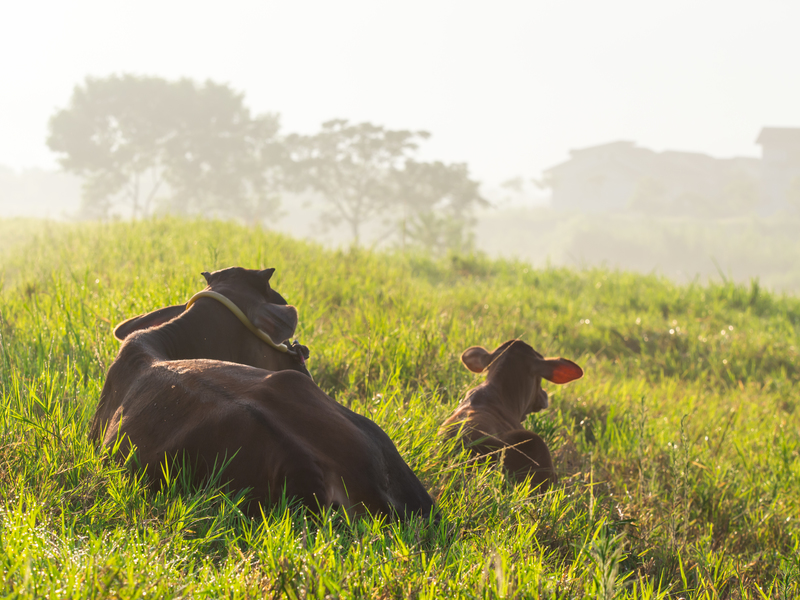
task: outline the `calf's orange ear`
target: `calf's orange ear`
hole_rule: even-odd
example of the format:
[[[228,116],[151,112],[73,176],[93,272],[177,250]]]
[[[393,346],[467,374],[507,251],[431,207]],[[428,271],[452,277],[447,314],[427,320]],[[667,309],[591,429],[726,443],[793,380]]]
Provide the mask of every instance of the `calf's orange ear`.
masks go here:
[[[473,346],[464,351],[461,356],[462,363],[471,371],[475,373],[481,373],[488,367],[491,361],[491,355],[487,350],[482,347],[477,346]]]
[[[554,358],[552,359],[545,359],[542,361],[541,376],[550,381],[557,384],[563,384],[583,377],[583,370],[576,364],[569,360],[561,358]]]

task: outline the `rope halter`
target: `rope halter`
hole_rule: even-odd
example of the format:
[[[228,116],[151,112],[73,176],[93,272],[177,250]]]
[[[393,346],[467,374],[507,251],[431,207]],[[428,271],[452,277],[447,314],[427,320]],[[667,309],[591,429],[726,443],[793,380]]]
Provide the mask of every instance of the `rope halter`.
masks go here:
[[[293,353],[285,343],[276,344],[268,334],[253,324],[238,306],[235,305],[231,300],[219,293],[209,290],[205,290],[197,293],[190,298],[186,304],[186,311],[198,299],[203,297],[212,298],[216,300],[225,306],[257,337],[273,348],[283,353]],[[296,352],[303,359],[302,352]]]

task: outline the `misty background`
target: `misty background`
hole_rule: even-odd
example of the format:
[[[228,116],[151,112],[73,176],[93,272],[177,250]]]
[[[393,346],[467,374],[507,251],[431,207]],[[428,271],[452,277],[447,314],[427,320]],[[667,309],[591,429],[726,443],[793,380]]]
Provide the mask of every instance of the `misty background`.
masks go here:
[[[201,2],[114,2],[33,2],[0,8],[0,59],[5,80],[0,100],[0,218],[33,217],[59,220],[129,218],[168,213],[232,218],[334,245],[360,244],[371,247],[420,247],[435,253],[476,250],[544,265],[606,266],[662,273],[681,282],[726,278],[794,292],[800,289],[800,39],[796,34],[800,5],[790,2],[677,2],[658,6],[632,2],[409,2],[394,6],[364,2],[227,2],[223,8]],[[130,133],[157,121],[148,142]],[[203,127],[225,113],[230,127]],[[77,117],[58,130],[58,114]],[[105,95],[92,92],[93,82],[106,83]],[[75,102],[82,92],[98,104]]]

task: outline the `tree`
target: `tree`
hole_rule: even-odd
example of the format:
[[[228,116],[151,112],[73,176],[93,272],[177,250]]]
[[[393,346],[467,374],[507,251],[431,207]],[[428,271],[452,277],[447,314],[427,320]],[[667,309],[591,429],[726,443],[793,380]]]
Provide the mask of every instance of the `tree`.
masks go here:
[[[416,243],[431,251],[440,253],[445,250],[466,250],[473,244],[467,230],[474,224],[474,208],[478,206],[488,206],[488,202],[480,195],[478,182],[470,179],[467,165],[462,163],[448,165],[441,162],[418,162],[408,159],[403,170],[396,172],[397,190],[397,205],[401,213],[397,222],[402,247]]]
[[[430,137],[425,131],[390,130],[369,123],[351,124],[346,120],[338,119],[323,123],[321,131],[313,136],[292,135],[286,139],[294,167],[293,181],[297,189],[313,189],[321,193],[330,205],[323,218],[332,223],[345,222],[351,231],[354,243],[358,244],[363,223],[392,208],[392,201],[396,196],[396,174],[402,167],[406,158],[419,147],[416,141]]]
[[[284,153],[277,139],[278,119],[274,114],[253,118],[243,102],[243,97],[224,85],[209,81],[201,85],[187,79],[168,81],[160,78],[122,75],[103,78],[87,78],[83,85],[76,86],[69,106],[53,115],[50,122],[49,148],[61,155],[60,162],[64,169],[84,177],[84,206],[88,214],[107,218],[112,209],[121,205],[129,207],[133,218],[148,215],[159,192],[165,194],[164,209],[191,213],[214,211],[232,213],[252,220],[264,217],[277,203],[276,191]]]
[[[277,210],[286,154],[284,145],[278,137],[279,123],[277,116],[269,114],[253,117],[244,105],[242,95],[235,93],[226,86],[208,82],[201,88],[184,79],[174,88],[175,104],[181,107],[182,118],[176,122],[176,134],[168,144],[165,177],[173,191],[168,206],[177,212],[206,214],[212,212],[232,214],[251,222],[259,222]]]
[[[722,214],[739,215],[757,210],[760,200],[757,180],[740,171],[732,174],[724,184],[720,198],[710,206],[706,207],[706,213],[718,215]]]
[[[59,159],[63,168],[84,177],[84,204],[89,213],[98,216],[106,215],[116,200],[130,205],[134,218],[140,214],[146,214],[155,195],[163,184],[164,145],[173,132],[169,124],[173,119],[163,109],[161,100],[167,92],[168,83],[162,79],[150,78],[142,79],[131,76],[114,77],[103,79],[88,78],[83,86],[76,86],[69,107],[56,113],[50,120],[50,135],[47,142],[52,151],[65,155]]]

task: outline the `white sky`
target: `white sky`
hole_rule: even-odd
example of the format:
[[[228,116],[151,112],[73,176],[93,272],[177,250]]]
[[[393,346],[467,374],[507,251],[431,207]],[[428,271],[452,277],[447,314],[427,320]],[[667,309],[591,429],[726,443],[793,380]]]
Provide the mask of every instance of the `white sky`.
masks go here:
[[[127,72],[225,82],[242,92],[253,112],[280,112],[284,131],[313,132],[323,120],[340,117],[398,128],[427,129],[434,135],[426,145],[425,158],[469,162],[474,177],[494,183],[519,175],[530,177],[566,158],[568,150],[626,138],[648,148],[696,151],[722,157],[760,154],[754,141],[762,125],[800,127],[800,1],[679,0],[652,2],[643,0],[467,1],[285,0],[281,1],[85,0],[6,0],[0,6],[0,164],[18,168],[56,165],[45,143],[48,116],[68,103],[73,87],[85,77]]]

